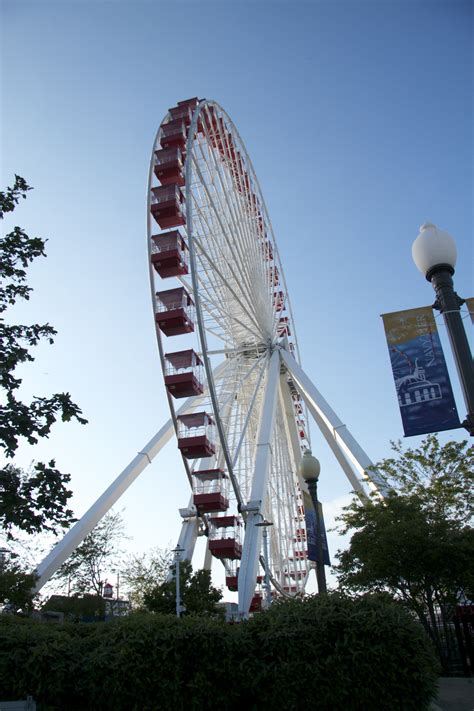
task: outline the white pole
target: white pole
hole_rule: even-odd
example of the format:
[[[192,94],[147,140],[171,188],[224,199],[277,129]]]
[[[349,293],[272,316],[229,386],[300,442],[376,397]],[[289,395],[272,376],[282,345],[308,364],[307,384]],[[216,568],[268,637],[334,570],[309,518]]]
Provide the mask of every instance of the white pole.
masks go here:
[[[268,539],[268,535],[267,526],[263,524],[263,548],[265,564],[265,572],[264,576],[265,590],[265,594],[267,605],[270,606],[272,601],[271,589],[269,573],[269,562]]]
[[[180,619],[181,611],[180,585],[180,554],[182,549],[178,546],[175,550],[175,568],[176,590],[176,616]]]

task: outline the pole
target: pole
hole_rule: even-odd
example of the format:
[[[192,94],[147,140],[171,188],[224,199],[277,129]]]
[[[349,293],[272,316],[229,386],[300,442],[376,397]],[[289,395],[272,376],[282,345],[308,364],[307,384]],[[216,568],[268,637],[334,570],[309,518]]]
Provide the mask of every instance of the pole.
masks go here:
[[[174,550],[175,554],[175,569],[176,591],[176,615],[179,619],[181,615],[181,607],[180,584],[180,554],[182,550],[179,546]]]
[[[268,606],[270,606],[272,601],[271,588],[270,584],[269,571],[269,563],[268,542],[268,538],[267,525],[262,526],[263,530],[263,550],[265,562],[264,580],[265,588],[265,596]]]
[[[317,479],[313,479],[306,481],[312,499],[316,517],[316,547],[317,551],[316,572],[318,587],[318,593],[323,594],[327,593],[327,588],[325,574],[322,540],[322,533],[321,518],[319,514],[319,504],[317,496]]]
[[[462,424],[469,432],[474,437],[474,366],[469,343],[462,320],[460,308],[464,302],[454,290],[453,278],[454,270],[450,265],[439,265],[428,272],[427,278],[431,283],[435,291],[437,299],[433,307],[442,313],[447,330],[468,414]]]

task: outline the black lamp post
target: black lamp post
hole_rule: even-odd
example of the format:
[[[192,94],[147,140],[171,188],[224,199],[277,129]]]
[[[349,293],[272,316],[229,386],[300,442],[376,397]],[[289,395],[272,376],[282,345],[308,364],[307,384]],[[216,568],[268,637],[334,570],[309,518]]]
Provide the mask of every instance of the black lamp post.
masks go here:
[[[455,293],[452,277],[455,271],[457,252],[454,240],[447,232],[440,230],[431,223],[424,223],[420,229],[420,233],[412,245],[412,254],[415,264],[420,271],[432,285],[437,297],[433,307],[442,313],[447,330],[468,414],[462,424],[474,437],[474,367],[470,347],[461,317],[460,308],[465,301]]]
[[[308,487],[309,492],[311,496],[315,512],[316,520],[316,547],[317,551],[316,572],[319,594],[327,593],[327,587],[326,583],[322,541],[322,531],[321,518],[319,514],[319,504],[317,496],[317,487],[320,471],[320,463],[312,454],[310,450],[306,450],[303,455],[300,465],[300,472]]]

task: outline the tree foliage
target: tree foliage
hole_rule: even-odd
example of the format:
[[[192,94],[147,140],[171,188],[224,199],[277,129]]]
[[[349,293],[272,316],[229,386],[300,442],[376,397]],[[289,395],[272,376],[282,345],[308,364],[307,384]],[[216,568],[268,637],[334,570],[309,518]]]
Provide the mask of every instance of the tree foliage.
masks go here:
[[[170,571],[170,567],[172,559],[171,551],[155,548],[146,553],[131,555],[124,563],[121,569],[121,577],[124,585],[127,589],[129,599],[133,607],[138,609],[144,607],[144,596],[148,594],[158,586],[166,581]]]
[[[222,591],[212,586],[210,571],[204,570],[193,571],[191,563],[184,561],[180,564],[180,590],[181,602],[185,613],[204,615],[218,615],[223,613],[217,605],[222,597]],[[148,590],[143,596],[144,607],[150,611],[165,614],[174,614],[176,610],[176,589],[175,564],[171,565],[172,577],[164,582]]]
[[[45,256],[45,241],[37,237],[30,238],[20,227],[16,227],[0,240],[0,385],[4,392],[4,404],[0,410],[0,444],[7,458],[13,458],[22,438],[32,445],[50,434],[52,426],[59,417],[64,421],[75,419],[82,424],[86,423],[78,406],[72,401],[69,393],[56,393],[48,397],[36,396],[29,402],[23,402],[17,394],[22,381],[16,372],[20,365],[35,360],[30,350],[43,339],[52,344],[57,331],[49,323],[27,325],[13,324],[5,320],[6,311],[19,300],[29,300],[32,289],[27,284],[27,269],[36,257]],[[15,528],[31,533],[37,533],[44,530],[55,531],[57,526],[65,527],[72,521],[72,512],[65,507],[72,493],[65,487],[70,479],[69,475],[60,473],[55,467],[55,463],[52,459],[48,464],[39,462],[28,472],[23,472],[9,462],[0,472],[0,524],[7,530],[9,539],[13,538]],[[21,198],[25,198],[31,189],[23,178],[15,175],[15,184],[0,193],[0,218],[14,210]]]
[[[0,525],[5,532],[8,539],[13,539],[15,528],[30,534],[46,531],[55,532],[56,526],[67,527],[73,519],[73,511],[66,506],[71,493],[64,486],[70,479],[70,475],[59,472],[55,466],[55,461],[51,460],[48,465],[40,462],[33,465],[29,472],[25,472],[21,469],[11,464],[6,465],[0,472]]]
[[[107,514],[84,539],[82,543],[78,546],[57,572],[55,578],[67,582],[69,590],[80,595],[88,593],[102,594],[107,575],[113,569],[119,566],[122,554],[121,542],[126,537],[122,515],[118,512]]]
[[[352,532],[349,548],[337,554],[339,564],[336,568],[341,589],[359,594],[374,591],[386,591],[409,606],[417,615],[437,646],[439,654],[443,655],[439,630],[440,622],[447,626],[451,606],[474,596],[474,532],[470,524],[473,512],[472,488],[474,465],[474,448],[465,442],[449,442],[442,447],[435,435],[428,435],[417,449],[403,450],[399,442],[392,445],[398,457],[384,460],[376,465],[392,488],[392,493],[382,502],[375,498],[365,503],[355,498],[340,517],[343,533]]]
[[[0,605],[11,612],[15,612],[19,610],[26,612],[30,611],[33,607],[35,596],[33,590],[35,583],[36,576],[32,573],[26,572],[18,561],[14,557],[7,560],[2,557],[0,563]]]

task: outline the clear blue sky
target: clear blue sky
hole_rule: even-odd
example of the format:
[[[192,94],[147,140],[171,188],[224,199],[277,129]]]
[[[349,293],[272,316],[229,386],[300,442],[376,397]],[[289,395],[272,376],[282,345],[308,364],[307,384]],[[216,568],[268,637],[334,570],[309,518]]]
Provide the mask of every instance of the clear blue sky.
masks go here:
[[[389,440],[403,436],[380,313],[433,303],[433,292],[411,262],[411,244],[422,221],[431,220],[454,235],[460,253],[455,285],[462,296],[474,296],[472,236],[472,18],[472,3],[459,1],[303,2],[124,2],[30,2],[1,0],[2,120],[2,185],[17,172],[36,188],[14,214],[13,223],[48,239],[48,260],[39,260],[31,269],[32,302],[18,308],[14,316],[27,322],[48,320],[60,330],[55,346],[38,348],[36,363],[24,369],[24,396],[69,390],[90,421],[88,426],[58,425],[50,439],[34,450],[24,447],[18,461],[55,456],[61,469],[72,472],[77,514],[85,510],[168,417],[155,339],[147,271],[145,197],[148,161],[155,132],[169,106],[194,95],[217,100],[233,118],[252,158],[274,226],[296,320],[303,365],[325,397],[374,460],[389,455]],[[187,484],[173,442],[122,499],[133,549],[174,543],[179,529],[176,507],[187,504]],[[314,430],[313,447],[322,464],[320,492],[330,517],[350,488],[327,446]],[[461,417],[465,412],[454,371],[451,371]],[[442,437],[463,438],[458,430]]]

